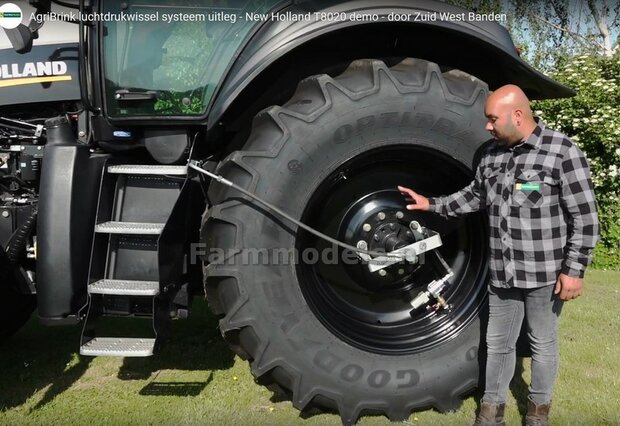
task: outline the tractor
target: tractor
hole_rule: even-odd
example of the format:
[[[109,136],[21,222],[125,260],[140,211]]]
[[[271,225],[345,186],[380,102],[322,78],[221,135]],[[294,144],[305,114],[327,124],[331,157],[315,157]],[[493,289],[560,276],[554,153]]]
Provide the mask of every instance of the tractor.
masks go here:
[[[484,352],[485,305],[488,280],[488,228],[484,213],[450,220],[424,212],[410,212],[396,185],[410,186],[428,197],[450,193],[469,184],[487,135],[483,110],[488,91],[510,82],[519,85],[531,99],[567,98],[575,93],[531,67],[521,57],[499,17],[428,0],[348,1],[322,0],[188,0],[139,2],[131,0],[28,1],[2,4],[0,37],[0,338],[7,339],[36,311],[44,326],[73,325],[83,329],[79,350],[83,356],[153,356],[172,336],[171,323],[191,315],[193,299],[205,297],[229,347],[249,363],[256,381],[284,392],[299,411],[315,407],[338,412],[344,423],[353,423],[363,414],[378,413],[399,421],[420,409],[454,410],[478,384]],[[126,335],[123,327],[105,327],[110,320],[141,324],[138,335]]]

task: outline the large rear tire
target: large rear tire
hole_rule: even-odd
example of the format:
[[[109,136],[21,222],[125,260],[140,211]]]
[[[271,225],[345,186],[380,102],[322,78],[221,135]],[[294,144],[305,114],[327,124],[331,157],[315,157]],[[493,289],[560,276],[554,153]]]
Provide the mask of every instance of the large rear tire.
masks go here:
[[[446,295],[454,310],[441,314],[424,311],[409,315],[411,299],[435,276],[430,263],[416,267],[393,268],[385,278],[370,275],[358,264],[333,263],[319,254],[318,260],[309,249],[327,249],[324,243],[249,202],[236,191],[214,182],[208,191],[213,206],[205,214],[202,236],[208,248],[204,287],[211,307],[220,317],[221,332],[239,355],[250,361],[253,375],[265,384],[275,384],[287,391],[298,410],[313,405],[336,409],[347,424],[366,412],[383,413],[393,420],[407,419],[411,411],[432,407],[442,411],[457,409],[463,396],[477,386],[479,375],[478,349],[481,341],[481,315],[487,282],[486,221],[480,214],[450,224],[428,213],[416,214],[404,210],[404,200],[395,187],[400,183],[428,195],[445,194],[465,186],[470,181],[474,154],[485,139],[483,107],[488,88],[485,83],[455,69],[443,73],[435,63],[408,58],[391,67],[378,60],[356,60],[339,76],[318,75],[302,80],[290,102],[261,111],[254,119],[251,134],[243,150],[231,153],[219,166],[217,172],[323,232],[354,244],[363,224],[370,221],[376,226],[378,212],[386,212],[393,230],[414,219],[431,228],[442,230],[444,245],[439,249],[456,274]],[[298,254],[302,261],[289,263],[281,254]]]

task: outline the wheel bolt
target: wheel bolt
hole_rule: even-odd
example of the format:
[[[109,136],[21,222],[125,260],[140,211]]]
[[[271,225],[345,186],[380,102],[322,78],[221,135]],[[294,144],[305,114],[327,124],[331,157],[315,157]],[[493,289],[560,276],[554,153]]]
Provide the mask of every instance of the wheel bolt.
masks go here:
[[[398,219],[402,219],[404,216],[403,212],[399,211],[396,214],[396,218]]]
[[[383,269],[379,270],[378,272],[381,277],[385,277],[387,274],[387,272]]]
[[[405,269],[400,268],[399,270],[398,268],[398,273],[399,275],[403,275],[405,271],[403,270]]]
[[[367,223],[365,223],[362,228],[364,230],[362,231],[369,232],[371,229],[371,225]]]
[[[385,213],[383,212],[379,212],[377,216],[380,221],[384,220],[386,217]]]
[[[420,224],[416,221],[411,221],[409,225],[410,229],[413,231],[415,231],[419,229],[420,228]]]
[[[367,250],[367,245],[366,241],[362,240],[361,240],[357,242],[357,248],[363,250]]]

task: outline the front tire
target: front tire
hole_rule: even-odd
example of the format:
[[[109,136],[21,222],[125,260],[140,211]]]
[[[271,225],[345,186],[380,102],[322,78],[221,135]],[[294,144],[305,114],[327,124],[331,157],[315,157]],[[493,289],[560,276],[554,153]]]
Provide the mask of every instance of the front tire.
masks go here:
[[[331,264],[324,259],[303,258],[304,249],[326,249],[323,243],[249,202],[234,190],[213,182],[208,192],[213,205],[206,213],[202,234],[208,248],[205,281],[206,295],[214,312],[219,315],[222,333],[238,355],[250,360],[254,376],[264,383],[273,383],[287,391],[298,410],[313,405],[336,409],[345,423],[354,422],[364,412],[384,413],[392,420],[406,419],[411,411],[432,407],[445,412],[459,407],[462,396],[478,385],[478,349],[481,339],[480,317],[487,280],[486,247],[486,221],[478,214],[451,225],[429,214],[413,214],[404,210],[404,200],[395,189],[398,184],[409,186],[426,195],[446,194],[469,184],[474,153],[485,140],[483,107],[488,87],[478,79],[456,70],[442,72],[435,63],[407,58],[391,67],[378,60],[356,60],[338,77],[319,75],[302,80],[291,100],[281,107],[271,107],[256,115],[245,149],[231,153],[218,167],[218,173],[323,232],[354,244],[362,224],[375,219],[380,210],[392,218],[400,208],[405,212],[405,222],[414,219],[431,228],[443,229],[441,252],[456,274],[445,296],[455,309],[442,315],[425,312],[409,315],[411,299],[434,277],[430,265],[391,270],[385,282],[367,274],[357,265]],[[282,253],[301,255],[301,262],[287,262]],[[393,219],[393,229],[402,225]]]

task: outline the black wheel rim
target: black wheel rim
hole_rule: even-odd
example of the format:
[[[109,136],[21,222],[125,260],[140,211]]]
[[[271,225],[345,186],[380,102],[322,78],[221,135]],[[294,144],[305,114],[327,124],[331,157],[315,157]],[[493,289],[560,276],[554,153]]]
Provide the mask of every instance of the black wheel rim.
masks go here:
[[[302,292],[313,312],[326,328],[342,340],[365,351],[386,354],[414,353],[426,350],[456,336],[476,318],[483,302],[487,277],[486,249],[487,225],[483,214],[473,214],[460,219],[443,220],[440,216],[425,212],[410,212],[405,209],[405,200],[395,187],[400,184],[411,187],[425,195],[447,194],[459,189],[472,177],[464,166],[441,152],[410,145],[391,145],[368,151],[351,159],[327,176],[311,197],[302,216],[302,221],[326,234],[355,245],[364,235],[364,225],[372,225],[372,234],[363,239],[369,243],[369,248],[393,247],[396,233],[401,245],[415,241],[417,236],[405,237],[407,223],[413,220],[442,234],[443,246],[438,249],[455,274],[445,292],[446,299],[454,307],[449,311],[427,311],[422,308],[412,313],[411,301],[433,279],[439,278],[444,274],[427,260],[422,266],[394,265],[384,277],[370,273],[353,252],[336,248],[306,232],[299,232],[296,249],[303,255],[297,271]]]

